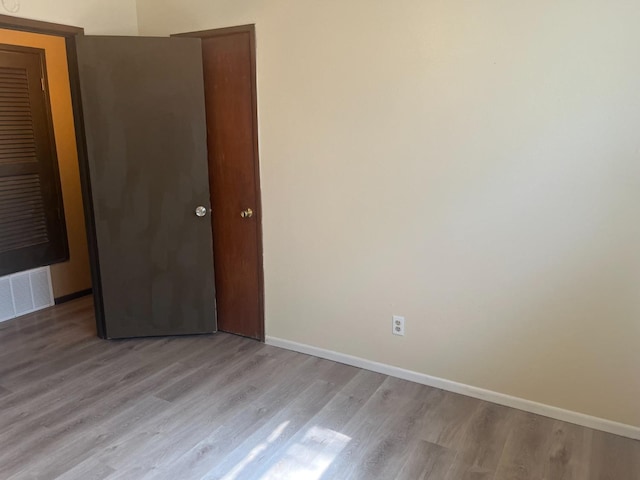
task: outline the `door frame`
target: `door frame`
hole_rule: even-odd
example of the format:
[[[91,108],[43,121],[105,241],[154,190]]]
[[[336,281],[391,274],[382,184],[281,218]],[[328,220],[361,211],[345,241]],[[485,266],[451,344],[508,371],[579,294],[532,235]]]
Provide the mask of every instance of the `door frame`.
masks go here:
[[[98,337],[106,339],[106,329],[95,223],[85,130],[80,89],[80,82],[77,58],[76,37],[84,34],[84,28],[0,14],[0,28],[61,37],[65,39],[77,152],[86,229],[95,313],[96,329]],[[257,105],[256,45],[254,24],[176,34],[170,36],[185,36],[203,38],[246,32],[250,35],[253,131],[253,140],[257,219],[258,269],[260,321],[260,341],[265,342],[264,267],[263,260],[262,208],[260,180]]]
[[[94,303],[97,335],[101,338],[106,338],[106,330],[102,297],[102,291],[95,224],[87,152],[86,135],[84,124],[80,91],[80,83],[76,50],[76,37],[84,34],[84,28],[35,20],[0,14],[0,28],[5,29],[61,37],[65,39],[72,106],[77,151],[80,174],[80,179],[85,220]]]
[[[257,94],[256,43],[255,33],[255,23],[243,25],[175,34],[170,35],[177,37],[190,37],[203,39],[248,32],[250,41],[251,98],[252,110],[252,141],[254,165],[254,180],[256,203],[256,235],[258,266],[257,264],[258,285],[259,321],[259,339],[261,343],[265,341],[264,263],[263,252],[262,211],[260,173],[258,125]],[[214,244],[216,237],[216,233],[212,231]]]

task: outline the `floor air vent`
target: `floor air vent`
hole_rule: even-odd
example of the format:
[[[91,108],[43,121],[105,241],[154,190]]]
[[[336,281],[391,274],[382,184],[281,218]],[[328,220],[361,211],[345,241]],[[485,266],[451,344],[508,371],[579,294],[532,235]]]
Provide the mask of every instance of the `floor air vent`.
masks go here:
[[[28,271],[18,273],[0,278],[0,322],[22,315],[54,305],[49,266]]]

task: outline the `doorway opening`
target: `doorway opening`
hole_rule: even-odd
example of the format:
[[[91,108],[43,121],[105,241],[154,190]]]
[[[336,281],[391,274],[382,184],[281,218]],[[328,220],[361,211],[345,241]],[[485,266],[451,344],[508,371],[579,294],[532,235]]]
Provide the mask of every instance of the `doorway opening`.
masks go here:
[[[0,15],[0,39],[3,69],[1,90],[0,149],[0,187],[2,199],[2,247],[0,273],[4,275],[0,282],[0,295],[4,300],[0,310],[0,320],[6,320],[55,304],[62,303],[92,293],[92,284],[78,156],[70,77],[67,37],[80,33],[83,29]]]

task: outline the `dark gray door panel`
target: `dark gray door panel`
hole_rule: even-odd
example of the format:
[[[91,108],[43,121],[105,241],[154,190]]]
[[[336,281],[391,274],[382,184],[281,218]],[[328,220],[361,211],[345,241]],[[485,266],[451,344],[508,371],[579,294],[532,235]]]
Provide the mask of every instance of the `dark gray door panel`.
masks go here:
[[[203,218],[194,214],[197,205],[210,208],[201,46],[199,39],[181,38],[106,37],[79,37],[77,44],[81,93],[87,144],[88,160],[106,332],[107,338],[205,333],[216,331],[213,253],[209,213]]]

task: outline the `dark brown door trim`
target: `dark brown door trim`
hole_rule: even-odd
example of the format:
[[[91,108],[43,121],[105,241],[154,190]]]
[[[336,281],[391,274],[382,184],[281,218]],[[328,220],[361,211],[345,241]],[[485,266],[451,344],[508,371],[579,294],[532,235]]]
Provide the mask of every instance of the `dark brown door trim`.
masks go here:
[[[254,168],[255,176],[254,180],[256,203],[257,246],[258,269],[260,321],[260,340],[265,341],[264,278],[262,232],[262,214],[259,161],[258,132],[257,101],[256,47],[255,32],[255,25],[252,24],[237,26],[177,34],[171,36],[183,36],[201,38],[205,38],[216,37],[241,33],[248,33],[250,39],[251,61],[252,120],[253,126],[252,139],[254,155]],[[214,243],[215,241],[215,231],[214,233]]]
[[[14,30],[18,30],[27,32],[45,34],[66,37],[75,36],[75,35],[84,33],[84,29],[80,27],[71,26],[34,20],[6,15],[0,15],[0,28]]]
[[[177,34],[172,34],[172,36],[182,36],[204,38],[228,35],[238,33],[249,33],[252,39],[253,49],[255,53],[255,24],[248,24],[244,25],[234,26],[215,29],[211,29]]]
[[[95,232],[95,222],[93,209],[85,133],[80,88],[76,49],[76,35],[84,35],[84,28],[64,25],[4,15],[0,15],[0,28],[56,36],[65,38],[70,84],[77,149],[80,172],[81,184],[91,270],[94,299],[97,335],[105,339],[104,307],[102,300],[102,289],[100,277],[100,269],[97,252],[97,242]]]

